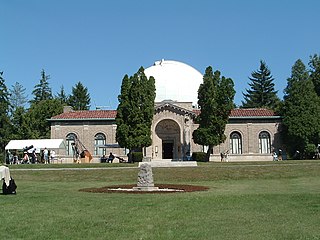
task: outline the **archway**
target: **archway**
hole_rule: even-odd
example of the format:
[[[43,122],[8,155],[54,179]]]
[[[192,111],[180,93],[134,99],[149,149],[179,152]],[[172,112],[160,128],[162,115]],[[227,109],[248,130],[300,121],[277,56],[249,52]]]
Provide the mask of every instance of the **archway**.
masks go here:
[[[178,124],[178,123],[173,120],[169,119],[164,119],[166,120],[161,120],[157,125],[155,129],[156,135],[160,138],[162,142],[159,150],[161,151],[162,155],[162,159],[179,159],[181,154],[181,130]]]

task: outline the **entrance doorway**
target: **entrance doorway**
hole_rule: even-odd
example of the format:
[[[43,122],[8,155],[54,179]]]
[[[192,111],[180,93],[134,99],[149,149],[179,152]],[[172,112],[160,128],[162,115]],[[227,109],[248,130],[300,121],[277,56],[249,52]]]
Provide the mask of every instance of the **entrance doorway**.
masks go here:
[[[162,158],[165,159],[173,159],[173,151],[174,147],[173,149],[174,144],[173,141],[163,141],[162,144]]]
[[[153,143],[158,146],[159,146],[159,157],[157,152],[155,157],[159,158],[164,159],[178,159],[182,157],[178,154],[182,153],[178,146],[181,146],[181,131],[180,127],[177,122],[171,119],[163,119],[156,125],[155,132],[157,136],[158,137],[157,142]]]

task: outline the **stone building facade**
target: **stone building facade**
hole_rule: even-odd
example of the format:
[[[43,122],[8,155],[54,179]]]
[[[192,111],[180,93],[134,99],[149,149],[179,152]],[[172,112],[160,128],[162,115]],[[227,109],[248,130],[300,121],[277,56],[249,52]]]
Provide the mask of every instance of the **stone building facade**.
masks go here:
[[[265,109],[234,109],[231,113],[225,132],[227,138],[225,142],[218,146],[215,146],[210,158],[211,161],[220,161],[220,153],[229,152],[229,161],[272,161],[272,152],[280,148],[281,144],[279,135],[281,123],[281,117],[275,115],[273,111]],[[126,158],[127,150],[118,146],[115,139],[117,127],[115,123],[116,111],[112,110],[101,110],[73,111],[72,109],[66,108],[63,114],[55,116],[50,119],[51,125],[51,138],[61,138],[66,140],[66,151],[61,150],[58,154],[64,158],[66,162],[72,162],[74,153],[72,146],[77,138],[82,144],[94,157],[93,161],[98,163],[101,156],[110,152],[119,157]],[[152,125],[152,146],[146,148],[146,157],[148,157],[153,161],[166,159],[179,160],[189,160],[189,156],[194,152],[202,152],[207,150],[206,146],[201,146],[194,143],[192,137],[192,133],[198,126],[194,121],[195,116],[200,112],[193,107],[191,102],[163,101],[155,104],[155,112]]]

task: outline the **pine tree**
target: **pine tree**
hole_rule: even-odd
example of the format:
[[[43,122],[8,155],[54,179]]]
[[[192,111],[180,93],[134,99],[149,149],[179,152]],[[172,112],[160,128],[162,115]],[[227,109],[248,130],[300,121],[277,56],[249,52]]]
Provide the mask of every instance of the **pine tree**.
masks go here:
[[[26,88],[23,87],[20,83],[16,82],[12,87],[13,88],[9,89],[10,94],[9,101],[10,99],[11,108],[11,112],[14,112],[18,107],[22,107],[24,108],[26,103],[28,102],[26,94]]]
[[[249,85],[251,89],[246,89],[246,93],[243,93],[244,99],[242,102],[242,108],[265,108],[276,109],[280,101],[274,88],[274,82],[273,84],[274,79],[271,74],[271,72],[264,61],[260,61],[260,66],[259,70],[252,72]]]
[[[88,89],[80,82],[78,82],[72,89],[72,93],[69,98],[68,102],[71,107],[75,110],[89,110],[90,106],[90,102],[91,100],[89,92],[88,94]]]
[[[284,92],[285,93],[284,100],[284,117],[283,121],[284,129],[283,134],[284,140],[289,152],[293,157],[294,152],[298,151],[305,156],[307,155],[306,150],[309,144],[316,144],[319,142],[320,132],[320,99],[317,95],[313,83],[303,62],[299,59],[295,63],[292,68],[291,76],[287,81],[287,86]]]
[[[66,93],[64,89],[64,88],[63,84],[60,88],[60,92],[57,94],[56,98],[63,104],[67,104],[68,102],[69,97]]]
[[[198,104],[201,110],[201,111],[197,118],[197,122],[199,123],[199,127],[193,133],[194,142],[198,144],[208,146],[208,150],[206,156],[206,161],[209,161],[210,154],[213,147],[216,146],[225,141],[226,137],[224,133],[226,124],[227,124],[230,113],[234,106],[233,100],[235,95],[234,84],[231,78],[226,78],[218,71],[213,72],[212,67],[208,66],[203,77],[203,82],[200,86],[198,92]]]
[[[50,76],[46,74],[44,70],[42,70],[41,73],[41,78],[39,84],[35,85],[34,89],[32,93],[34,95],[34,99],[32,101],[31,99],[31,104],[34,104],[44,100],[52,99],[53,97],[51,88],[50,88],[48,80],[50,79]]]
[[[154,111],[155,89],[155,80],[152,76],[149,79],[145,76],[143,67],[141,67],[138,72],[129,78],[127,75],[124,76],[121,88],[121,93],[118,97],[119,101],[117,112],[116,122],[117,124],[116,139],[120,146],[130,149],[129,156],[129,161],[131,161],[131,152],[135,149],[150,146],[152,142],[151,137],[151,128]]]

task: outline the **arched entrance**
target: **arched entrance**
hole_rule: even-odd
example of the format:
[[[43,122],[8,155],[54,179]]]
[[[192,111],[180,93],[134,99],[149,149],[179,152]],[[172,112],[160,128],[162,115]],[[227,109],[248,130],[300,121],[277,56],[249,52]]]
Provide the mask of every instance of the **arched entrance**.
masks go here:
[[[161,150],[162,156],[161,154],[162,159],[179,159],[181,154],[181,131],[179,126],[178,123],[173,120],[169,119],[165,119],[165,120],[160,121],[157,125],[155,129],[156,135],[162,140],[160,152]]]

